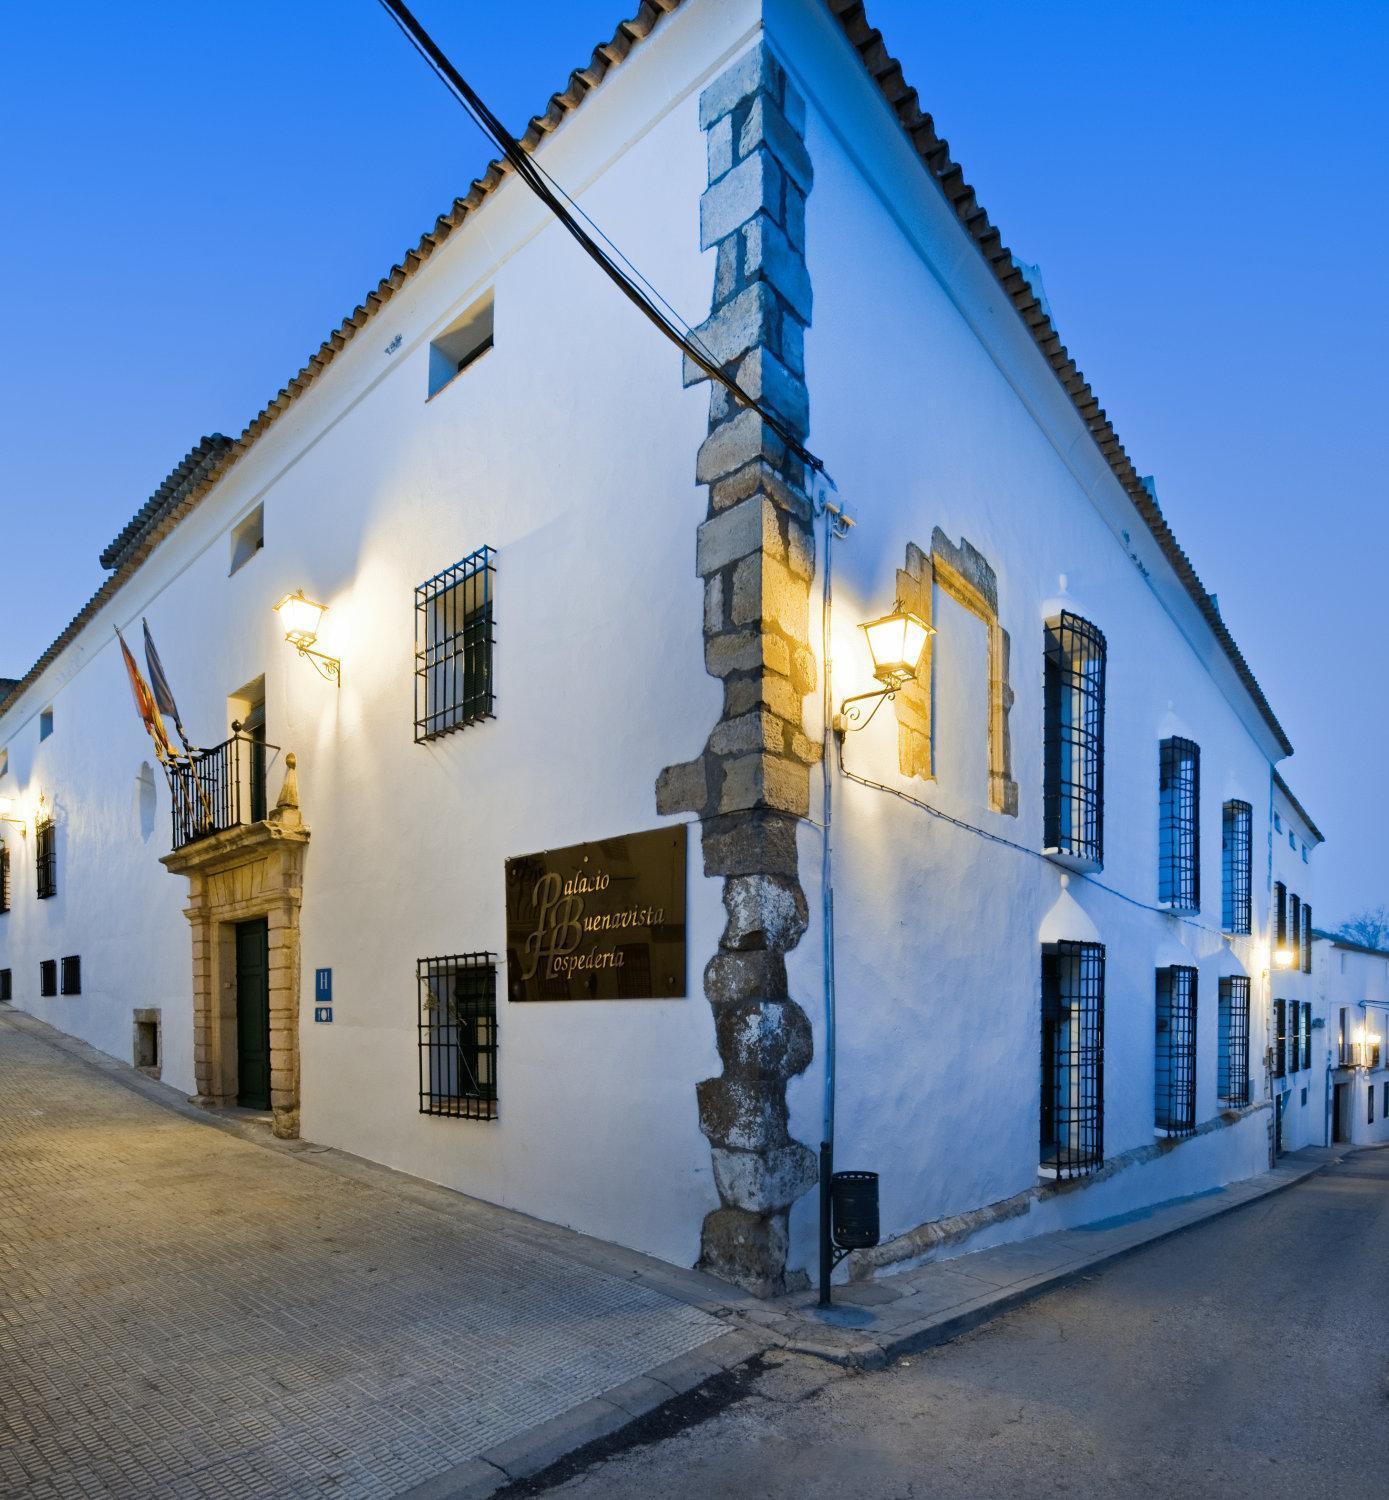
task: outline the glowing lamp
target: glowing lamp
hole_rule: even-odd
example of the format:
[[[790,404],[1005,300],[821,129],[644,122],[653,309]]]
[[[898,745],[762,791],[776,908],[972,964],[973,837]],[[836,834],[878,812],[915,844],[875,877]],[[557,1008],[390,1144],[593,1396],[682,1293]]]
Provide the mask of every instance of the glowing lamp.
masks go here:
[[[323,677],[341,685],[341,660],[313,650],[327,606],[306,596],[301,588],[283,597],[274,608],[284,629],[286,641],[295,647],[299,654],[311,662]]]
[[[874,676],[894,691],[915,675],[928,637],[934,631],[921,618],[897,605],[891,613],[862,625],[872,659]]]
[[[1275,949],[1273,956],[1275,967],[1282,969],[1287,969],[1292,967],[1294,960],[1294,953],[1289,947],[1281,946]]]

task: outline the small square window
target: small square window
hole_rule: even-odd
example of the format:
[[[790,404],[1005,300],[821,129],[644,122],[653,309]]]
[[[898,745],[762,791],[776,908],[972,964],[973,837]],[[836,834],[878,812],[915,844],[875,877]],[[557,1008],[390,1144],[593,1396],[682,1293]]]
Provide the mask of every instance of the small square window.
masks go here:
[[[1306,1106],[1308,1098],[1308,1089],[1304,1086],[1300,1092],[1300,1101],[1302,1106]]]
[[[1295,850],[1297,846],[1297,841],[1295,833],[1289,829],[1288,835],[1289,847]]]
[[[57,960],[49,959],[40,961],[40,992],[42,997],[51,997],[57,995]]]
[[[61,976],[61,994],[66,995],[79,995],[81,991],[81,963],[80,956],[66,956],[62,959]]]
[[[1282,832],[1282,825],[1281,818],[1278,812],[1274,811],[1273,818],[1275,831]]]
[[[52,707],[48,707],[41,710],[39,720],[39,735],[40,741],[47,739],[53,733],[54,723],[54,716]]]
[[[1301,858],[1303,863],[1308,863],[1309,855],[1308,847],[1304,843],[1301,848]]]
[[[263,506],[258,505],[231,531],[231,554],[229,574],[234,574],[264,547]]]
[[[494,346],[494,308],[493,295],[490,290],[457,319],[437,338],[429,343],[428,394],[431,398],[454,380]]]
[[[8,968],[0,969],[0,1002],[10,1002],[12,998],[12,970]]]

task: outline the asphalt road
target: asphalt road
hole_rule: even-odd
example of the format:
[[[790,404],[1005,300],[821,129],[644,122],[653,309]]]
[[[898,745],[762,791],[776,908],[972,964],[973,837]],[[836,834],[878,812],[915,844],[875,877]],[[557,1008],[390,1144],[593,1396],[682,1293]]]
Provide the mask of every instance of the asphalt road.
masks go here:
[[[997,1496],[1292,1497],[1389,1495],[1389,1150],[1364,1152],[1294,1188],[1140,1252],[1088,1280],[1048,1295],[956,1341],[869,1375],[844,1375],[797,1356],[763,1368],[722,1406],[716,1398],[645,1428],[646,1441],[527,1489],[567,1500],[737,1496],[741,1500],[861,1500]]]

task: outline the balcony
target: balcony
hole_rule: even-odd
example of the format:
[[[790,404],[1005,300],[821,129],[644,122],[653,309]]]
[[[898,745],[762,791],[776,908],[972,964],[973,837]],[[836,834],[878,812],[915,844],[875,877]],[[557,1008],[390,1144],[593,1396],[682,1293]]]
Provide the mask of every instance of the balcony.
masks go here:
[[[214,748],[195,752],[189,761],[171,766],[173,841],[174,851],[224,830],[260,822],[267,817],[266,771],[269,759],[280,748],[235,732],[231,738]]]

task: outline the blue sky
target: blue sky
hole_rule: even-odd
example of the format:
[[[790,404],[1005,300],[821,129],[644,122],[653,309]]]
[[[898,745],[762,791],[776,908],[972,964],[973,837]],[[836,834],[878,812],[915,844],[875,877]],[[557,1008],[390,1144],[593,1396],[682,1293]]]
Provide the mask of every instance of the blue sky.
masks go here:
[[[1382,782],[1389,718],[1386,672],[1386,320],[1382,257],[1389,221],[1389,5],[1280,0],[1188,4],[872,1],[870,11],[1016,254],[1041,266],[1057,325],[1208,584],[1300,753],[1282,769],[1332,842],[1319,861],[1319,922],[1389,898],[1389,807]],[[0,675],[23,672],[103,578],[96,555],[189,447],[208,431],[236,433],[486,162],[484,145],[372,0],[105,5],[53,1],[7,13],[0,114],[6,153],[0,259],[9,304],[0,427]],[[500,115],[518,129],[625,12],[625,0],[418,0],[417,11]]]

